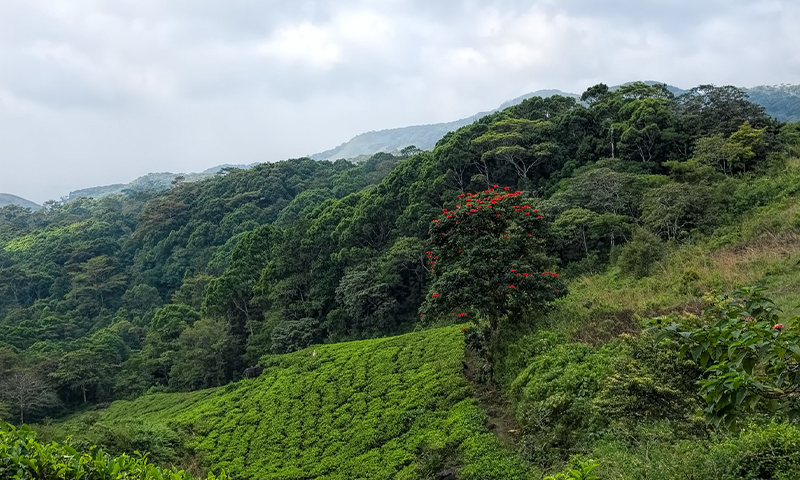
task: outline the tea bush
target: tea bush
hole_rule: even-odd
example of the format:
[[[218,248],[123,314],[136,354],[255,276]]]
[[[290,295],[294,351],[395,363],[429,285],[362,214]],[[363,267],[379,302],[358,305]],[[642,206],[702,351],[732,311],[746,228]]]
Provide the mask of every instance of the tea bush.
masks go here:
[[[18,429],[9,424],[0,422],[0,478],[20,480],[169,480],[191,480],[195,478],[185,471],[174,469],[163,469],[150,464],[146,455],[123,456],[113,457],[101,450],[92,448],[87,453],[81,453],[67,445],[56,443],[40,443],[36,441],[33,431],[26,427]],[[218,476],[210,475],[207,480],[227,480],[229,477],[223,473]]]
[[[433,478],[441,469],[454,468],[461,480],[539,479],[539,473],[501,445],[486,427],[486,415],[472,396],[471,387],[462,372],[464,344],[461,326],[412,333],[397,337],[320,346],[285,355],[268,355],[261,360],[266,369],[259,378],[244,380],[229,386],[195,392],[146,395],[134,401],[117,401],[99,415],[88,430],[126,429],[134,422],[168,425],[182,436],[185,448],[212,469],[223,469],[237,479],[322,479],[391,478],[406,479]],[[86,427],[85,417],[77,416],[57,428],[79,440]]]

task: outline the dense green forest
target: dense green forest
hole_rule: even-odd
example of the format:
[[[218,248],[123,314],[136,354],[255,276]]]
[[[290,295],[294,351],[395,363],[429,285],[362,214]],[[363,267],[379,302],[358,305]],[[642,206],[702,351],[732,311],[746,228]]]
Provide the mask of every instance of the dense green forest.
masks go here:
[[[432,151],[377,155],[361,164],[300,159],[223,171],[208,180],[174,184],[168,191],[46,204],[36,212],[9,205],[0,210],[0,417],[15,423],[40,422],[40,433],[59,441],[69,432],[81,448],[100,443],[116,455],[132,449],[150,450],[158,462],[227,470],[236,478],[398,478],[433,478],[449,471],[458,478],[537,478],[566,469],[558,478],[791,478],[800,467],[800,429],[795,428],[800,352],[794,339],[800,236],[800,125],[773,120],[739,88],[704,85],[677,97],[663,86],[636,83],[612,90],[600,83],[580,97],[531,98],[445,135]],[[397,335],[397,339],[317,346]],[[735,291],[757,283],[769,288]],[[51,419],[72,413],[65,423]]]
[[[424,125],[417,125],[363,133],[332,149],[312,155],[309,157],[316,160],[338,159],[339,158],[354,159],[380,152],[398,152],[410,145],[426,150],[432,149],[446,133],[470,124],[484,116],[495,112],[495,110],[488,112],[481,112],[470,117],[450,122]],[[775,86],[763,85],[743,89],[750,101],[763,107],[767,114],[781,121],[800,122],[800,85],[779,85]],[[558,90],[548,89],[535,91],[505,102],[497,111],[518,104],[531,97],[541,97],[545,98],[555,95],[578,98],[579,94]],[[668,84],[666,87],[674,94],[678,96],[686,92],[680,88]],[[649,86],[660,82],[646,81]],[[611,86],[612,91],[621,86]]]

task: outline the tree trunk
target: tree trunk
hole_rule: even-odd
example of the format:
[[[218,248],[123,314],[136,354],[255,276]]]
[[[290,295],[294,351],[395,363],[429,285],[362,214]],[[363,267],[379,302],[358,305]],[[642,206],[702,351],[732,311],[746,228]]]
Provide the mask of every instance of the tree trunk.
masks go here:
[[[611,158],[614,159],[615,157],[615,150],[614,133],[614,129],[612,126],[611,131]]]
[[[498,335],[499,331],[499,320],[498,318],[494,316],[490,316],[489,318],[490,328],[492,333],[492,337],[496,337]]]
[[[588,256],[588,247],[586,237],[586,233],[585,228],[581,228],[583,244],[584,247],[585,255]]]

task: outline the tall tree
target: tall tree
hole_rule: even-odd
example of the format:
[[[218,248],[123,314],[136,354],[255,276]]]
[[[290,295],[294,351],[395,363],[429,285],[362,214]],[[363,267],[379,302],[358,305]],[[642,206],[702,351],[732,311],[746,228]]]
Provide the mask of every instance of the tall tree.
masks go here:
[[[443,317],[465,315],[486,317],[495,336],[499,332],[501,319],[506,318],[511,322],[519,321],[522,311],[537,312],[563,293],[564,289],[556,273],[550,272],[555,260],[547,255],[548,228],[543,217],[519,191],[491,188],[476,194],[462,194],[459,202],[450,209],[443,209],[442,214],[432,221],[430,232],[430,265],[432,281],[428,298],[420,310],[422,315]]]
[[[519,177],[524,180],[530,180],[529,174],[531,170],[555,154],[557,150],[557,143],[547,140],[554,129],[554,125],[550,121],[508,117],[492,123],[488,131],[472,141],[479,147],[484,150],[482,157],[483,161],[496,160],[504,161],[513,167]]]

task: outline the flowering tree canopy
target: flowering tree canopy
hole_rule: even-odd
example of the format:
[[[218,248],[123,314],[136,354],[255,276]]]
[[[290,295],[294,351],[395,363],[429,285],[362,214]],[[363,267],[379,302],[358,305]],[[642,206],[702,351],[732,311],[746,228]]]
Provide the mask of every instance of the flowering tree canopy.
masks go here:
[[[500,319],[505,316],[515,321],[523,311],[542,309],[565,291],[558,274],[551,271],[554,260],[545,253],[545,241],[548,229],[543,216],[520,191],[496,187],[481,192],[460,194],[452,208],[443,208],[440,216],[431,222],[428,258],[433,280],[428,298],[421,308],[421,314],[428,316],[467,316],[466,312],[486,316],[494,333],[498,332]]]

